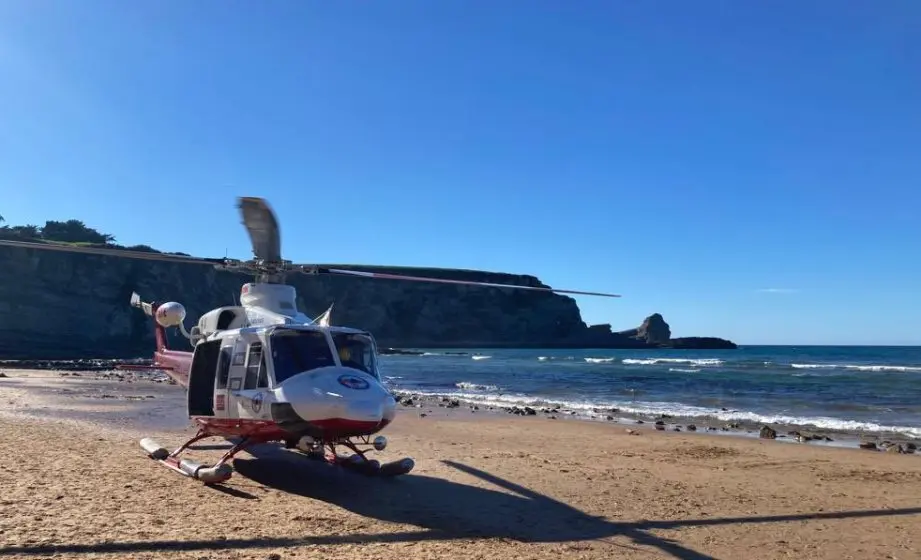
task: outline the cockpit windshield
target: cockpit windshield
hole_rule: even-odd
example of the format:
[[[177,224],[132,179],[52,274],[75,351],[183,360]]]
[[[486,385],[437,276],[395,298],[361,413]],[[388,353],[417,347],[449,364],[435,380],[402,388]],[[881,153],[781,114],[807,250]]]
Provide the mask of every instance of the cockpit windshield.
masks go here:
[[[323,367],[336,365],[324,333],[320,331],[309,331],[290,329],[280,329],[270,334],[270,342],[276,383],[280,383],[296,374]]]
[[[342,366],[358,369],[366,372],[379,379],[372,338],[364,334],[333,332],[332,337]]]

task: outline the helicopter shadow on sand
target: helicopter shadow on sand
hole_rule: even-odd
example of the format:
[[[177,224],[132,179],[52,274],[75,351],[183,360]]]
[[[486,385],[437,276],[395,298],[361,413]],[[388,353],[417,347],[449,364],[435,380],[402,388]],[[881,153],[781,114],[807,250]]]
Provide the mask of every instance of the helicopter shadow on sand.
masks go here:
[[[487,538],[504,538],[529,543],[556,543],[586,541],[598,541],[621,547],[628,546],[605,540],[617,536],[628,538],[635,545],[652,547],[673,557],[688,560],[714,560],[711,556],[689,549],[676,541],[651,534],[650,530],[680,529],[684,527],[908,515],[921,514],[921,507],[913,508],[752,517],[632,522],[620,523],[586,513],[555,499],[466,464],[443,459],[441,463],[499,488],[491,489],[419,474],[412,474],[394,479],[377,479],[315,462],[296,453],[269,446],[256,446],[249,452],[255,459],[237,458],[233,466],[239,475],[264,486],[328,503],[363,516],[389,522],[412,525],[425,529],[420,532],[385,535],[354,536],[354,542],[392,542]]]

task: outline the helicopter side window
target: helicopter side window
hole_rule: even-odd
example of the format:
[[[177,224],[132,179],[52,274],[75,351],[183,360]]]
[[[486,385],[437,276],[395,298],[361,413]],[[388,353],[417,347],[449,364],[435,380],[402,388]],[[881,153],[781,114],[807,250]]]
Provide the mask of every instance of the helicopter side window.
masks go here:
[[[317,331],[302,331],[301,330],[278,330],[271,335],[271,354],[274,367],[275,382],[280,383],[299,373],[335,364],[327,339],[323,332]]]
[[[333,340],[340,358],[340,362],[342,366],[362,370],[378,379],[374,348],[371,339],[365,335],[349,333],[332,333]]]
[[[244,382],[244,389],[264,388],[268,386],[267,379],[267,374],[265,366],[261,342],[254,342],[249,345],[247,360],[245,381]]]
[[[228,381],[229,369],[231,362],[232,347],[225,346],[220,349],[217,376],[217,389],[226,389]]]

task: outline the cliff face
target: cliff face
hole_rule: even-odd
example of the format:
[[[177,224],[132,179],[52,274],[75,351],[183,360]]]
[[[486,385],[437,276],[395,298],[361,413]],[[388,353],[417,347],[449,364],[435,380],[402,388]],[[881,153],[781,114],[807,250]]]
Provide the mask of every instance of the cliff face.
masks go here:
[[[145,300],[178,301],[187,309],[186,327],[191,327],[203,312],[238,301],[240,286],[253,279],[248,275],[216,270],[210,266],[153,262],[127,258],[67,253],[0,246],[0,359],[64,359],[84,357],[129,357],[150,355],[154,341],[148,317],[127,304],[133,290]],[[381,346],[408,347],[652,347],[644,335],[632,337],[610,331],[608,326],[587,328],[573,298],[551,293],[337,276],[310,276],[290,274],[287,281],[297,289],[299,308],[309,316],[319,315],[333,302],[333,324],[356,326],[372,331]],[[536,277],[460,270],[360,267],[367,270],[502,283],[543,286]],[[177,334],[172,340],[174,348],[189,349],[189,344]]]

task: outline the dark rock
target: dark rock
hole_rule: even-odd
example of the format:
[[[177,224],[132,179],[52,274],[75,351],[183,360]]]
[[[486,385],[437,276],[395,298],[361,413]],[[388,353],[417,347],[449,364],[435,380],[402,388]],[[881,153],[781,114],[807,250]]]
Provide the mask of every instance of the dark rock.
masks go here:
[[[670,327],[665,321],[661,314],[655,313],[646,318],[639,327],[618,333],[623,336],[639,340],[652,345],[665,345],[670,341],[671,337]]]
[[[690,424],[687,426],[687,430],[690,431],[696,431],[696,425],[692,424]]]
[[[875,442],[861,442],[860,441],[859,446],[861,449],[872,450],[878,450],[877,446]]]
[[[774,439],[778,436],[775,430],[768,426],[763,426],[760,430],[759,437],[765,439]]]
[[[419,351],[398,349],[394,348],[379,348],[378,352],[383,355],[423,355],[425,352]]]

